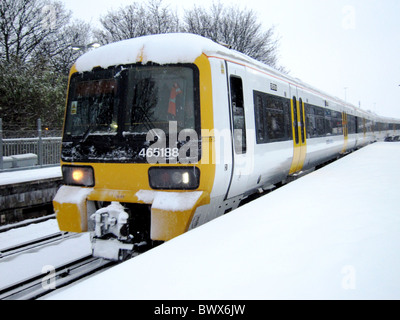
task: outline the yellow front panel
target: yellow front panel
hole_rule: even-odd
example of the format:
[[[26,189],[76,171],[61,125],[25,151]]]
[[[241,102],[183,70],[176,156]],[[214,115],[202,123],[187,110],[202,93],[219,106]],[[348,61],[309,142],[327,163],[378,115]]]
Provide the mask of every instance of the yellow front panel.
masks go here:
[[[82,219],[81,215],[86,213],[85,212],[81,212],[78,205],[73,203],[63,203],[53,202],[54,210],[56,214],[58,224],[61,231],[72,232],[79,233],[88,231],[86,230],[88,229],[82,228]]]
[[[151,239],[154,240],[167,241],[182,234],[187,231],[194,213],[195,209],[181,212],[177,211],[167,211],[160,209],[154,209],[154,207],[151,211]]]
[[[86,195],[84,208],[68,202],[62,203],[54,202],[55,207],[58,212],[57,217],[61,230],[76,232],[86,232],[88,227],[82,226],[82,221],[87,221],[87,214],[86,201],[105,201],[110,202],[115,201],[125,203],[146,203],[152,205],[151,201],[145,202],[136,195],[141,191],[153,191],[149,184],[148,169],[153,166],[149,164],[101,163],[63,163],[61,164],[91,166],[94,170],[95,184],[91,192]],[[196,165],[200,170],[200,184],[198,189],[208,196],[202,198],[194,207],[184,211],[173,211],[160,208],[151,208],[151,218],[153,226],[151,232],[154,240],[168,240],[187,231],[197,207],[210,202],[209,196],[214,183],[215,169],[215,164],[210,161],[214,152],[214,144],[211,138],[205,135],[202,145],[202,154],[204,158]],[[212,95],[211,68],[207,56],[202,55],[194,61],[199,70],[200,86],[201,128],[207,133],[214,129]],[[179,164],[169,165],[156,165],[159,166],[182,166]],[[174,191],[178,192],[192,192],[190,191]]]

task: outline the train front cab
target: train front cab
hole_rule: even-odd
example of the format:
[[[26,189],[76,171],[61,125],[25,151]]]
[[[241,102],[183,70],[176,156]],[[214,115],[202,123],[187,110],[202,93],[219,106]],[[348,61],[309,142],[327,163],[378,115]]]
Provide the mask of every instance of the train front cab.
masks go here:
[[[108,119],[106,132],[101,135],[95,128],[95,124],[86,124],[85,129],[78,129],[82,132],[73,137],[73,130],[77,130],[78,115],[87,112],[83,101],[93,101],[96,93],[88,80],[100,82],[98,75],[92,74],[79,75],[73,66],[70,76],[70,83],[80,76],[82,81],[70,86],[64,128],[62,169],[65,185],[60,188],[53,202],[60,230],[79,233],[91,231],[108,238],[112,234],[122,239],[132,241],[129,237],[137,235],[127,235],[125,226],[136,222],[145,226],[149,231],[130,225],[131,231],[147,233],[151,240],[167,241],[187,231],[197,208],[209,203],[215,175],[215,166],[211,160],[214,146],[212,137],[208,136],[193,138],[193,130],[176,132],[177,138],[190,141],[191,137],[196,144],[201,139],[200,160],[185,162],[179,156],[177,161],[162,161],[135,163],[131,161],[112,158],[106,159],[113,150],[103,153],[103,158],[95,158],[101,151],[101,146],[120,137],[132,143],[137,137],[128,133],[121,128],[126,121],[125,114],[121,115],[121,111],[115,111],[114,120]],[[198,134],[209,134],[214,129],[211,71],[209,60],[204,54],[196,59],[192,68],[195,72],[194,96],[198,96],[199,122]],[[98,87],[114,98],[129,95],[121,85],[103,81]],[[150,127],[153,134],[151,143],[159,142],[159,132]],[[165,154],[168,148],[176,148],[177,144],[166,142],[165,149],[157,151]],[[112,71],[115,77],[130,67]],[[175,186],[166,184],[165,179],[177,182]],[[153,85],[151,81],[145,80],[140,85]],[[148,156],[147,150],[152,146],[148,143],[143,155]],[[98,115],[97,124],[105,120]],[[149,119],[143,119],[144,125],[149,125]],[[166,101],[165,108],[171,108],[171,104]],[[125,75],[125,80],[130,79],[131,75]],[[132,155],[129,150],[123,156]],[[113,118],[112,114],[108,111],[108,117]],[[90,140],[94,146],[87,146]],[[90,100],[84,96],[91,94]],[[147,88],[141,87],[141,92]],[[158,68],[152,64],[151,68]],[[152,92],[147,98],[151,98]]]

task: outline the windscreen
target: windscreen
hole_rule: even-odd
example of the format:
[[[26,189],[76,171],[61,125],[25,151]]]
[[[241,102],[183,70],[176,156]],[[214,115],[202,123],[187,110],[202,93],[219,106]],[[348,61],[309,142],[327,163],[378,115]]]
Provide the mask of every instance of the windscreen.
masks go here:
[[[165,68],[153,67],[143,68],[137,67],[129,70],[128,90],[127,99],[127,106],[125,110],[125,117],[124,130],[125,134],[130,133],[145,133],[154,128],[158,128],[168,132],[170,121],[176,121],[179,130],[187,128],[195,129],[194,91],[193,84],[193,70],[188,68]]]
[[[90,134],[94,134],[111,133],[116,132],[118,117],[118,107],[119,101],[117,94],[117,81],[114,79],[100,79],[102,80],[82,81],[78,81],[73,84],[70,92],[71,96],[67,118],[65,135],[75,137],[84,137]]]
[[[178,141],[178,137],[185,137],[178,133],[182,131],[200,134],[200,119],[198,71],[194,65],[182,66],[155,66],[132,65],[107,69],[99,69],[81,74],[72,75],[70,82],[64,131],[62,159],[67,162],[79,161],[146,162],[149,154],[148,148],[158,140],[159,153],[170,154],[172,150],[180,147],[186,141]],[[161,150],[163,145],[165,150]]]

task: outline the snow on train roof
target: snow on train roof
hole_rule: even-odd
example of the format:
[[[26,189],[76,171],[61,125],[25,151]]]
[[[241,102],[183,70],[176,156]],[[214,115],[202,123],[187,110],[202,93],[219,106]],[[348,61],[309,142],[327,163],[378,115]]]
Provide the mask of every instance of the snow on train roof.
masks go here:
[[[76,63],[76,67],[78,72],[90,71],[95,67],[107,68],[114,65],[132,64],[138,62],[146,63],[151,62],[160,64],[187,63],[192,63],[203,53],[218,53],[231,54],[230,50],[206,38],[197,35],[181,33],[166,34],[146,36],[122,41],[103,46],[95,50],[89,52],[79,58]]]
[[[186,33],[172,33],[168,34],[162,34],[145,36],[112,43],[91,51],[81,56],[77,61],[75,66],[78,72],[90,71],[96,67],[107,68],[111,66],[129,64],[140,62],[144,64],[151,62],[162,65],[166,64],[183,63],[194,63],[196,59],[204,53],[208,56],[220,56],[228,58],[255,66],[288,81],[301,83],[300,79],[295,79],[237,51],[230,49],[211,40],[198,35]]]

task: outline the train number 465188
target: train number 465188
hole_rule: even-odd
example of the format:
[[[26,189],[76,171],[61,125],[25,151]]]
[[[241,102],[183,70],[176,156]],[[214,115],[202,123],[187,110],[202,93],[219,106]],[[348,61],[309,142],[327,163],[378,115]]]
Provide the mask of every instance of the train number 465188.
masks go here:
[[[149,149],[144,148],[139,152],[139,156],[149,158],[155,157],[176,158],[179,156],[179,149],[177,148],[147,148]]]

